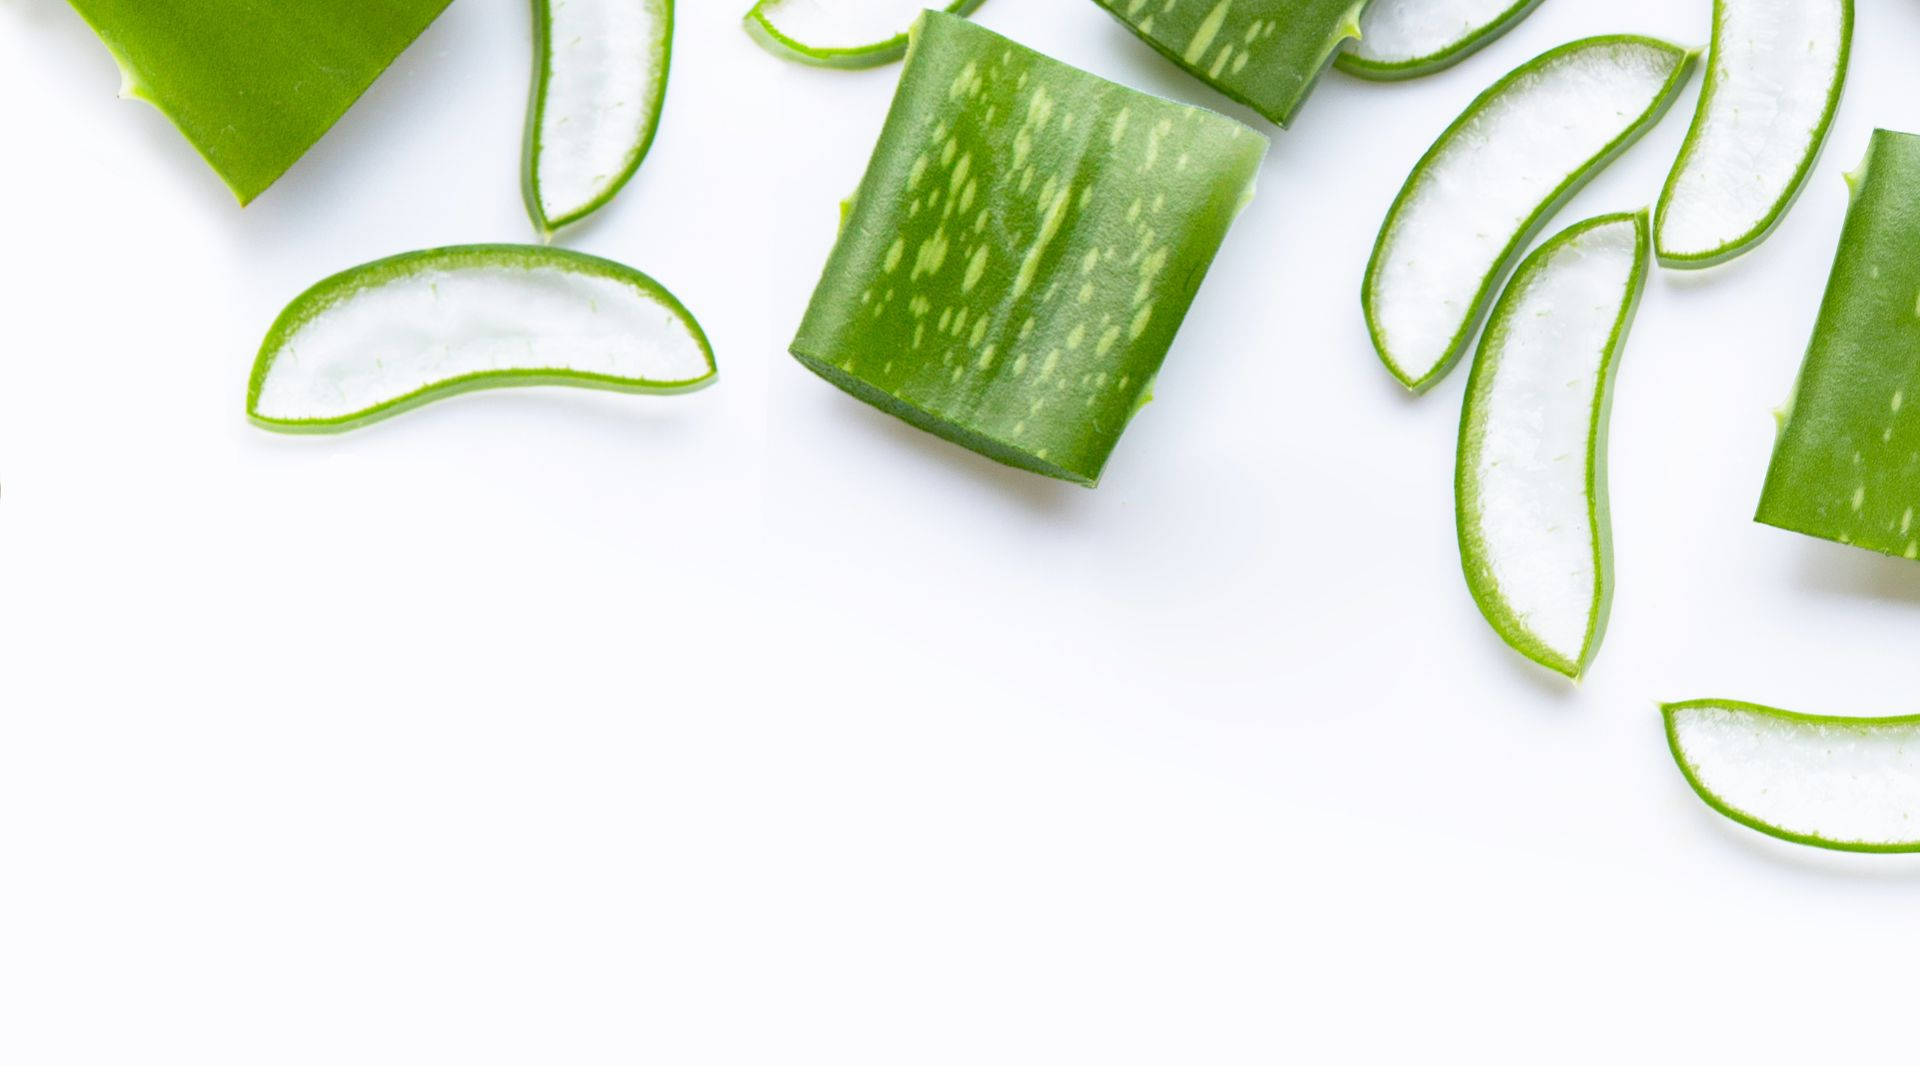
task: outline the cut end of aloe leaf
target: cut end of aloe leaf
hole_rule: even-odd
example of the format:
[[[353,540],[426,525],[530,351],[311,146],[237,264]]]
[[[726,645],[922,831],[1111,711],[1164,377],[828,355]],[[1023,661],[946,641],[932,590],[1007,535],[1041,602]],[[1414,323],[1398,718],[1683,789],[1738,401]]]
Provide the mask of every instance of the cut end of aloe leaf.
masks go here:
[[[923,14],[889,116],[791,350],[797,359],[837,387],[908,422],[1005,464],[1091,487],[1158,372],[1184,316],[1264,157],[1268,140],[1236,121],[1106,82],[951,15]]]
[[[1402,80],[1427,75],[1459,62],[1515,27],[1544,0],[1373,0],[1360,15],[1357,40],[1349,43],[1336,59],[1336,66],[1351,75],[1374,80]]]
[[[455,393],[498,386],[569,385],[637,393],[673,393],[696,389],[716,377],[711,349],[699,325],[677,299],[646,275],[617,263],[560,249],[514,245],[481,245],[414,252],[370,263],[323,281],[298,298],[279,316],[262,346],[249,384],[248,415],[262,426],[297,433],[348,429]]]
[[[1920,716],[1853,718],[1801,714],[1743,702],[1714,699],[1663,706],[1670,749],[1686,780],[1710,807],[1737,822],[1780,839],[1831,849],[1875,853],[1920,852]]]
[[[1375,349],[1395,379],[1417,393],[1441,380],[1464,353],[1501,279],[1554,211],[1657,122],[1676,97],[1690,70],[1689,52],[1677,46],[1640,36],[1590,38],[1556,48],[1518,67],[1481,95],[1439,138],[1413,170],[1382,225],[1363,283],[1363,307]]]
[[[1716,0],[1713,44],[1701,97],[1689,134],[1664,188],[1656,218],[1656,248],[1661,264],[1677,268],[1707,267],[1725,261],[1756,247],[1778,226],[1800,193],[1830,129],[1846,79],[1853,22],[1853,0]]]
[[[905,54],[910,28],[924,8],[940,5],[922,0],[759,0],[745,17],[744,26],[751,37],[775,55],[810,65],[837,68],[867,68],[896,61]],[[949,0],[942,10],[953,15],[966,15],[979,7],[985,0]]]
[[[1550,669],[1577,680],[1590,664],[1604,633],[1611,600],[1611,547],[1606,488],[1606,432],[1614,370],[1648,272],[1650,243],[1645,212],[1602,216],[1571,226],[1526,259],[1496,306],[1471,373],[1462,420],[1456,482],[1457,512],[1463,569],[1474,598],[1491,625],[1517,651]]]

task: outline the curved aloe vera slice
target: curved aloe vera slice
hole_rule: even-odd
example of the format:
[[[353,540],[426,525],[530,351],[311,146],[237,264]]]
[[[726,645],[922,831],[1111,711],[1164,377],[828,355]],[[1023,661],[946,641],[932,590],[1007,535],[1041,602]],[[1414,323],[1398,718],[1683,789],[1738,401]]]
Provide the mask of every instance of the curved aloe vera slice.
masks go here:
[[[1199,284],[1252,186],[1268,140],[1238,122],[1121,87],[1043,56],[960,18],[929,11],[917,22],[896,98],[792,349],[795,358],[842,389],[919,427],[1009,465],[1093,486],[1132,415],[1140,408]]]
[[[457,393],[500,386],[569,385],[636,393],[676,393],[700,388],[716,377],[711,349],[698,323],[673,295],[646,275],[621,264],[561,249],[514,245],[480,245],[419,251],[382,259],[327,278],[297,298],[278,317],[262,345],[250,379],[246,410],[260,426],[296,433],[346,430]]]
[[[925,0],[758,0],[743,22],[749,35],[775,55],[819,66],[842,68],[863,68],[881,65],[899,59],[906,51],[909,28],[922,9],[932,6]],[[985,0],[949,0],[942,10],[955,15],[966,15],[979,7]]]
[[[1791,406],[1784,418],[1756,518],[1765,524],[1908,559],[1920,559],[1920,383],[1920,268],[1913,256],[1920,248],[1920,135],[1875,131],[1865,163],[1850,178],[1853,194],[1826,291]]]
[[[1197,78],[1277,124],[1288,125],[1341,46],[1359,34],[1358,17],[1368,0],[1095,0],[1145,42]]]
[[[1472,367],[1461,423],[1456,478],[1456,506],[1462,562],[1471,592],[1490,625],[1517,651],[1544,666],[1577,680],[1599,649],[1613,594],[1606,474],[1606,438],[1614,372],[1648,273],[1650,240],[1646,213],[1604,216],[1578,223],[1546,242],[1522,264],[1496,306]]]
[[[659,121],[669,73],[674,13],[672,0],[534,0],[534,74],[524,152],[523,187],[529,214],[545,235],[581,219],[607,203],[633,175],[650,149]]]
[[[1409,389],[1422,392],[1443,377],[1462,355],[1501,278],[1554,211],[1657,122],[1677,96],[1692,66],[1693,53],[1662,41],[1632,35],[1589,38],[1555,48],[1521,65],[1480,95],[1436,141],[1414,169],[1385,217],[1362,286],[1363,306],[1373,344],[1388,369]]]
[[[1544,0],[1374,0],[1360,16],[1360,39],[1350,42],[1334,62],[1340,70],[1363,78],[1387,81],[1413,78],[1438,71],[1461,61],[1510,30],[1537,8]]]
[[[1848,70],[1853,19],[1853,0],[1716,0],[1713,38],[1700,101],[1683,147],[1663,190],[1656,214],[1656,253],[1663,266],[1695,269],[1726,261],[1760,244],[1778,225],[1800,193],[1832,125]]]
[[[73,6],[98,34],[122,69],[122,96],[147,100],[167,116],[222,178],[243,206],[262,193],[301,157],[445,8],[451,0],[301,0],[297,3],[264,3],[259,0],[71,0]]]
[[[1737,822],[1780,839],[1836,850],[1881,853],[1920,852],[1920,716],[1859,718],[1807,715],[1731,700],[1698,700],[1662,706],[1670,749],[1687,782],[1710,807]]]

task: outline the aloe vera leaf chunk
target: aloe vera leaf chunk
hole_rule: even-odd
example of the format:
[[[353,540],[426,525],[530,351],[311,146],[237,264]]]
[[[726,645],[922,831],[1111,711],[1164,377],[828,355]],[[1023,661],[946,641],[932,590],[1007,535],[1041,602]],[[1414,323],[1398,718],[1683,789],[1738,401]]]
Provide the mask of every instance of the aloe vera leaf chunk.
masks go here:
[[[921,10],[934,5],[922,0],[758,0],[743,21],[748,34],[774,55],[818,66],[841,68],[867,68],[898,60],[905,53],[909,29]],[[950,0],[940,10],[963,16],[977,9],[985,0]]]
[[[533,0],[534,74],[523,154],[523,189],[530,216],[543,235],[584,218],[610,201],[639,168],[652,144],[658,126],[668,81],[674,20],[673,0]]]
[[[1368,0],[1095,0],[1145,42],[1203,82],[1282,127],[1289,124],[1342,45],[1359,34],[1358,18]]]
[[[1334,62],[1340,70],[1359,77],[1383,81],[1416,78],[1454,65],[1502,36],[1531,14],[1544,0],[1373,0],[1360,15],[1360,38],[1347,44]]]
[[[1663,190],[1656,213],[1656,253],[1663,266],[1695,269],[1726,261],[1757,246],[1779,225],[1800,193],[1831,128],[1848,72],[1853,21],[1853,0],[1715,0],[1713,37],[1702,92],[1689,133]]]
[[[867,170],[792,346],[795,358],[844,390],[919,427],[1009,465],[1093,486],[1123,430],[1142,403],[1213,256],[1250,191],[1268,143],[1259,133],[1224,117],[1124,88],[1040,55],[958,17],[928,11],[917,24],[900,85]]]
[[[1686,49],[1655,39],[1625,35],[1590,38],[1560,46],[1522,64],[1485,91],[1445,130],[1414,168],[1385,217],[1362,283],[1362,305],[1375,349],[1390,372],[1409,389],[1420,393],[1438,382],[1463,355],[1501,279],[1553,213],[1658,121],[1683,87],[1695,57]]]
[[[1488,622],[1517,652],[1575,680],[1585,672],[1604,635],[1612,593],[1611,539],[1606,472],[1607,432],[1614,375],[1650,266],[1649,226],[1644,213],[1608,215],[1580,222],[1547,241],[1524,261],[1495,307],[1473,365],[1461,421],[1456,477],[1456,506],[1462,562],[1469,588]]]
[[[503,386],[564,385],[637,393],[676,393],[701,388],[716,377],[712,351],[698,322],[671,293],[643,273],[621,264],[563,249],[521,245],[473,245],[407,253],[356,267],[322,281],[293,301],[278,317],[262,344],[248,385],[247,412],[255,424],[292,433],[346,430],[460,392]]]
[[[1877,129],[1864,164],[1849,178],[1854,192],[1823,301],[1792,401],[1781,426],[1756,518],[1762,523],[1907,559],[1920,559],[1920,384],[1920,214],[1920,136]]]
[[[445,8],[451,0],[389,0],[376,4],[343,0],[71,0],[72,5],[92,27],[121,66],[124,95],[148,101],[168,117],[245,205],[267,189],[329,129],[396,58]]]
[[[1857,718],[1803,714],[1733,700],[1705,699],[1663,706],[1669,748],[1688,783],[1708,806],[1742,825],[1784,840],[1837,850],[1877,853],[1920,852],[1920,716]]]

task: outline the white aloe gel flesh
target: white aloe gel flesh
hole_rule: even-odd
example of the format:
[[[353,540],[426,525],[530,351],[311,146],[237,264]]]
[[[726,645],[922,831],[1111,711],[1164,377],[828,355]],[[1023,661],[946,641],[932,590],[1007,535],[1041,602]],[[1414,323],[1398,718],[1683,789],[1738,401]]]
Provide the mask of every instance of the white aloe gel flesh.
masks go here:
[[[658,60],[671,21],[664,0],[551,0],[545,97],[542,103],[536,180],[543,217],[551,223],[574,217],[610,193],[619,183],[650,134],[665,72]]]
[[[1711,95],[1703,99],[1692,142],[1677,169],[1657,229],[1657,245],[1662,255],[1701,256],[1743,239],[1761,227],[1794,189],[1807,156],[1817,151],[1832,90],[1846,45],[1846,7],[1842,0],[1728,0],[1720,6]]]
[[[1361,37],[1346,50],[1359,59],[1385,64],[1405,63],[1433,56],[1474,35],[1512,9],[1515,0],[1374,0],[1360,16]]]

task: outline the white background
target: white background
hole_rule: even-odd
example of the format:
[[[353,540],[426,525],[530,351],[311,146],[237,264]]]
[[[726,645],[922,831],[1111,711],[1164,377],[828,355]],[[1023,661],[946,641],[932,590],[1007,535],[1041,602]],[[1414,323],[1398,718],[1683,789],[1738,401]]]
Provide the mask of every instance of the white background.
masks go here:
[[[1845,208],[1842,181],[1874,126],[1920,129],[1920,5],[1862,0],[1848,99],[1806,197],[1772,242],[1721,272],[1653,278],[1621,370],[1612,438],[1618,593],[1606,647],[1577,691],[1526,667],[1481,622],[1458,571],[1449,480],[1463,371],[1415,401],[1370,354],[1356,295],[1380,214],[1430,138],[1488,81],[1546,47],[1590,32],[1639,31],[1704,45],[1708,0],[1553,0],[1514,34],[1445,75],[1394,86],[1330,75],[1273,154],[1139,418],[1095,493],[1009,471],[927,437],[834,391],[784,355],[887,104],[897,69],[827,73],[772,59],[738,31],[736,0],[683,2],[667,114],[650,161],[616,204],[565,240],[654,273],[704,320],[722,365],[718,387],[678,400],[516,390],[455,399],[340,438],[290,439],[250,428],[241,405],[254,347],[279,307],[318,277],[401,249],[530,237],[516,181],[529,46],[524,0],[461,0],[288,177],[244,213],[155,111],[116,100],[117,70],[80,21],[57,0],[0,0],[0,328],[0,1061],[303,1063],[1912,1061],[1920,860],[1808,853],[1737,829],[1698,804],[1667,757],[1654,701],[1717,694],[1830,713],[1914,711],[1920,568],[1751,524],[1774,427],[1805,345]],[[1087,0],[992,0],[982,23],[1126,84],[1250,117],[1163,63]],[[1693,93],[1557,220],[1649,204],[1685,131]]]

